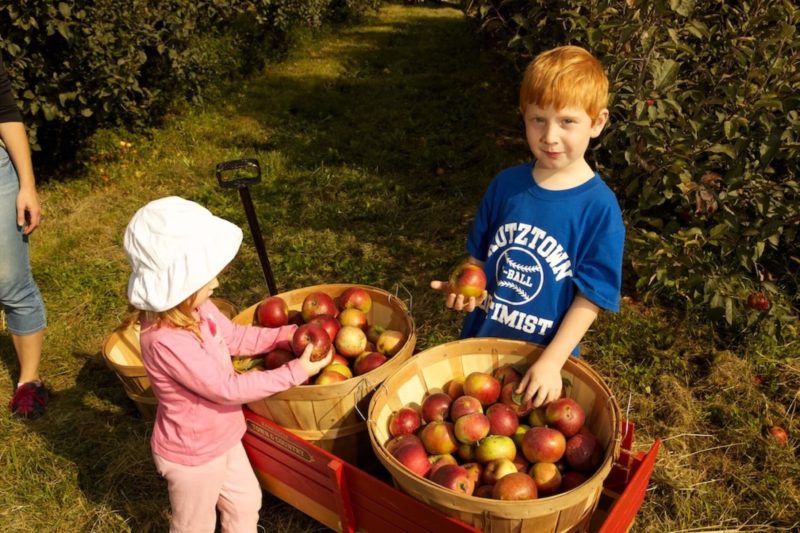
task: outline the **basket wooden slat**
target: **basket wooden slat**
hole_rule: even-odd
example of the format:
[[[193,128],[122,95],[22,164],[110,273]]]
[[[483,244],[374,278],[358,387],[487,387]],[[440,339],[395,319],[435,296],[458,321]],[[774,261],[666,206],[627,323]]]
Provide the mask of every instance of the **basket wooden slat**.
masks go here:
[[[606,451],[600,467],[585,483],[568,492],[525,502],[507,502],[458,494],[412,473],[387,452],[383,444],[389,440],[388,419],[392,412],[409,403],[418,405],[427,393],[440,392],[450,379],[477,371],[488,372],[505,364],[532,363],[541,353],[541,347],[526,342],[503,339],[481,338],[462,340],[444,344],[419,353],[379,387],[375,392],[370,403],[368,421],[370,440],[376,455],[393,477],[395,484],[411,495],[482,530],[515,533],[526,531],[545,532],[580,531],[587,526],[600,498],[603,483],[619,453],[620,444],[619,427],[620,417],[618,404],[602,378],[580,359],[570,358],[561,372],[566,381],[566,394],[577,401],[587,413],[586,427],[596,435]]]
[[[139,339],[140,329],[138,324],[133,324],[132,326],[112,332],[106,339],[103,346],[102,353],[107,366],[114,372],[120,380],[127,395],[134,403],[144,418],[149,419],[154,419],[158,401],[153,394],[148,377],[142,362]],[[210,298],[223,314],[232,319],[238,313],[235,305],[230,301],[216,297]]]
[[[372,307],[367,315],[369,324],[375,324],[405,333],[406,340],[401,349],[383,365],[363,375],[354,377],[341,382],[324,385],[308,385],[295,387],[249,404],[248,407],[258,414],[354,464],[364,451],[370,449],[365,420],[372,391],[411,358],[416,342],[415,324],[409,310],[403,301],[385,290],[365,285],[341,284],[323,284],[284,292],[278,295],[286,302],[290,310],[300,310],[306,297],[313,292],[322,291],[336,299],[348,288],[356,286],[364,289],[371,295]],[[252,325],[259,302],[243,311],[233,319],[235,323]],[[351,439],[350,445],[341,439]]]

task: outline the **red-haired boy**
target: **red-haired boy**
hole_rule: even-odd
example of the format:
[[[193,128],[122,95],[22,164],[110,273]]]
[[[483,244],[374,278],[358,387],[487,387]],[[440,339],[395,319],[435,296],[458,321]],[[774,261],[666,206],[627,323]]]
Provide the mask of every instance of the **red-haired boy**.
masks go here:
[[[608,119],[608,80],[599,61],[581,47],[564,46],[541,53],[527,67],[520,90],[520,110],[524,118],[527,142],[534,157],[532,162],[502,170],[494,179],[484,195],[466,242],[471,262],[483,266],[487,279],[487,291],[479,298],[465,298],[452,292],[447,282],[433,281],[430,287],[447,293],[446,306],[467,313],[461,337],[499,337],[526,340],[546,346],[540,358],[528,369],[517,390],[537,406],[558,398],[562,389],[561,370],[570,354],[578,355],[578,344],[602,308],[617,312],[619,305],[622,257],[625,231],[618,203],[613,193],[584,158],[591,139],[599,137]]]

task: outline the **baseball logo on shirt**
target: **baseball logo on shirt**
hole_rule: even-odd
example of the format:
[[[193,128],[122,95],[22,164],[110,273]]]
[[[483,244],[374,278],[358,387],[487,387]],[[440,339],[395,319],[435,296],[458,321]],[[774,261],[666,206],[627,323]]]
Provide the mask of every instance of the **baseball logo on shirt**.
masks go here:
[[[530,250],[519,247],[510,247],[503,251],[502,255],[497,259],[495,275],[497,282],[493,297],[498,300],[511,305],[523,305],[536,298],[542,288],[543,282],[542,267],[540,261]]]

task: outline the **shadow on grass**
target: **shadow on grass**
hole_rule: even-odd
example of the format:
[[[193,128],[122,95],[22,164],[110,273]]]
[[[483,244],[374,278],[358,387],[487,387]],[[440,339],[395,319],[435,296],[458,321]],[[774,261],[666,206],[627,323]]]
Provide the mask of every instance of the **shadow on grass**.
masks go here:
[[[514,120],[516,87],[506,85],[513,75],[497,71],[460,15],[437,16],[438,9],[418,10],[419,15],[400,20],[388,19],[349,38],[344,44],[337,44],[335,75],[313,70],[315,50],[297,61],[309,63],[308,71],[277,69],[242,88],[242,96],[231,102],[236,115],[253,119],[267,131],[266,138],[236,134],[226,145],[263,161],[278,155],[294,177],[265,174],[265,180],[251,192],[261,214],[264,234],[277,224],[298,231],[335,231],[345,233],[355,241],[388,250],[402,246],[401,257],[412,256],[416,240],[440,239],[452,252],[462,250],[466,230],[489,180],[502,168],[527,157],[522,129],[513,132],[511,142],[502,137],[503,126]],[[359,252],[346,248],[342,256]]]
[[[166,512],[169,508],[166,485],[155,471],[149,449],[150,426],[139,417],[135,407],[125,395],[115,375],[106,368],[99,354],[73,353],[74,358],[84,361],[71,388],[51,392],[46,414],[39,419],[22,421],[30,431],[38,434],[46,441],[46,449],[74,465],[78,487],[85,497],[99,507],[116,510],[128,518],[128,523],[135,526],[134,531],[162,531],[166,529]],[[4,365],[16,369],[10,338],[0,336],[0,348]],[[97,523],[101,530],[109,525]],[[153,520],[160,515],[164,520]]]

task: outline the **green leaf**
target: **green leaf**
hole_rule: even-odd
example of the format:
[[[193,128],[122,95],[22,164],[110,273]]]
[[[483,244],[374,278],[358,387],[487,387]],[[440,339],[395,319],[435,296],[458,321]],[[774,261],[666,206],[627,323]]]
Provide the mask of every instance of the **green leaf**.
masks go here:
[[[680,68],[680,64],[670,58],[662,61],[655,61],[650,64],[650,69],[653,79],[654,85],[657,90],[662,90],[674,84],[677,78]]]
[[[725,319],[728,324],[732,324],[734,316],[733,305],[733,300],[729,297],[725,297]]]
[[[710,147],[706,149],[707,152],[724,154],[728,156],[732,159],[736,159],[736,152],[733,147],[729,145],[719,144],[715,144]]]
[[[69,5],[63,2],[59,2],[58,7],[60,14],[65,18],[69,18],[71,13],[71,9]]]
[[[675,12],[683,16],[688,17],[692,14],[695,4],[694,0],[670,0],[670,8]]]

